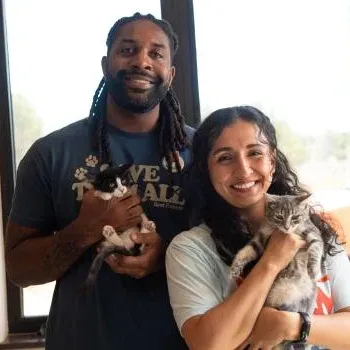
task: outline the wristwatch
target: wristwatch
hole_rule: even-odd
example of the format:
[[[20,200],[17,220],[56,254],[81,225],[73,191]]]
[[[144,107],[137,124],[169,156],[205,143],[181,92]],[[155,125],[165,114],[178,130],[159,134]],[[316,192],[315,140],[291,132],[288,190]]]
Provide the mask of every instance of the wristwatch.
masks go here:
[[[292,341],[292,343],[306,343],[308,337],[310,332],[311,324],[311,320],[309,314],[304,312],[297,312],[300,314],[302,321],[299,338],[298,340]]]

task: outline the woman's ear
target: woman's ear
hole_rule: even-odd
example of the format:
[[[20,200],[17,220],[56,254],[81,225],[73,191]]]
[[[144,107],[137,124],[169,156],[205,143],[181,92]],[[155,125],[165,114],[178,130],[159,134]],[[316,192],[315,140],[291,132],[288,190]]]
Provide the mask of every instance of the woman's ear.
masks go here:
[[[271,153],[271,170],[270,175],[272,178],[274,174],[276,169],[276,154],[277,154],[276,150],[273,150]]]

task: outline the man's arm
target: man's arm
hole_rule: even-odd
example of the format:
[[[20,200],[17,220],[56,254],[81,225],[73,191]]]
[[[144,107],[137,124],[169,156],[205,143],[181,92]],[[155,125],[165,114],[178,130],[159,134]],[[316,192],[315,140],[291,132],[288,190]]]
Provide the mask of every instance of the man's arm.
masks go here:
[[[141,200],[136,196],[129,195],[120,199],[114,198],[109,201],[105,201],[95,196],[93,191],[89,191],[84,196],[78,218],[59,232],[41,232],[37,229],[21,226],[9,221],[7,226],[5,244],[6,267],[10,279],[15,283],[23,287],[33,284],[40,284],[59,279],[85,251],[89,247],[103,238],[102,229],[104,225],[111,225],[119,231],[131,226],[137,225],[141,220],[140,216],[142,209],[139,204]]]
[[[43,284],[60,278],[91,244],[96,243],[88,235],[80,234],[81,232],[76,222],[73,222],[61,231],[45,236],[33,228],[20,226],[9,220],[6,231],[6,236],[5,251],[7,271],[9,277],[14,283],[24,287],[34,284]]]

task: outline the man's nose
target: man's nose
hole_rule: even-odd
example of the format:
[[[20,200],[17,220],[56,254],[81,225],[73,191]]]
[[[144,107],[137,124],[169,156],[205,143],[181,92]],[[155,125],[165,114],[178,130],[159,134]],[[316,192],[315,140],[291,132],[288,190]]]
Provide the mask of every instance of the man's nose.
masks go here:
[[[152,68],[151,62],[147,50],[140,50],[133,56],[132,61],[132,67],[138,69],[151,70]]]

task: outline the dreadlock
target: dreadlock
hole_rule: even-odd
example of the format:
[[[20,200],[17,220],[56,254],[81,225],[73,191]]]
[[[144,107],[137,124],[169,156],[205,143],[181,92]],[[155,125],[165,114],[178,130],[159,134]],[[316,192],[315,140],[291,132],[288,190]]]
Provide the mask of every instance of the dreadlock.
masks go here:
[[[159,134],[159,147],[161,151],[161,156],[166,158],[170,174],[172,170],[171,163],[174,161],[179,172],[181,168],[177,152],[188,145],[188,139],[185,130],[185,121],[181,111],[179,102],[173,89],[170,87],[167,92],[165,97],[160,103]],[[106,112],[107,90],[104,78],[102,78],[95,92],[89,115],[89,118],[94,122],[92,142],[94,150],[98,152],[101,163],[108,163],[110,166],[113,163],[106,130]],[[178,48],[178,39],[170,24],[164,20],[156,19],[152,14],[142,15],[136,12],[133,16],[121,18],[113,25],[108,34],[106,42],[108,55],[113,43],[117,36],[119,31],[125,24],[141,20],[147,20],[152,22],[161,28],[168,37],[170,44],[171,59],[173,60]]]

